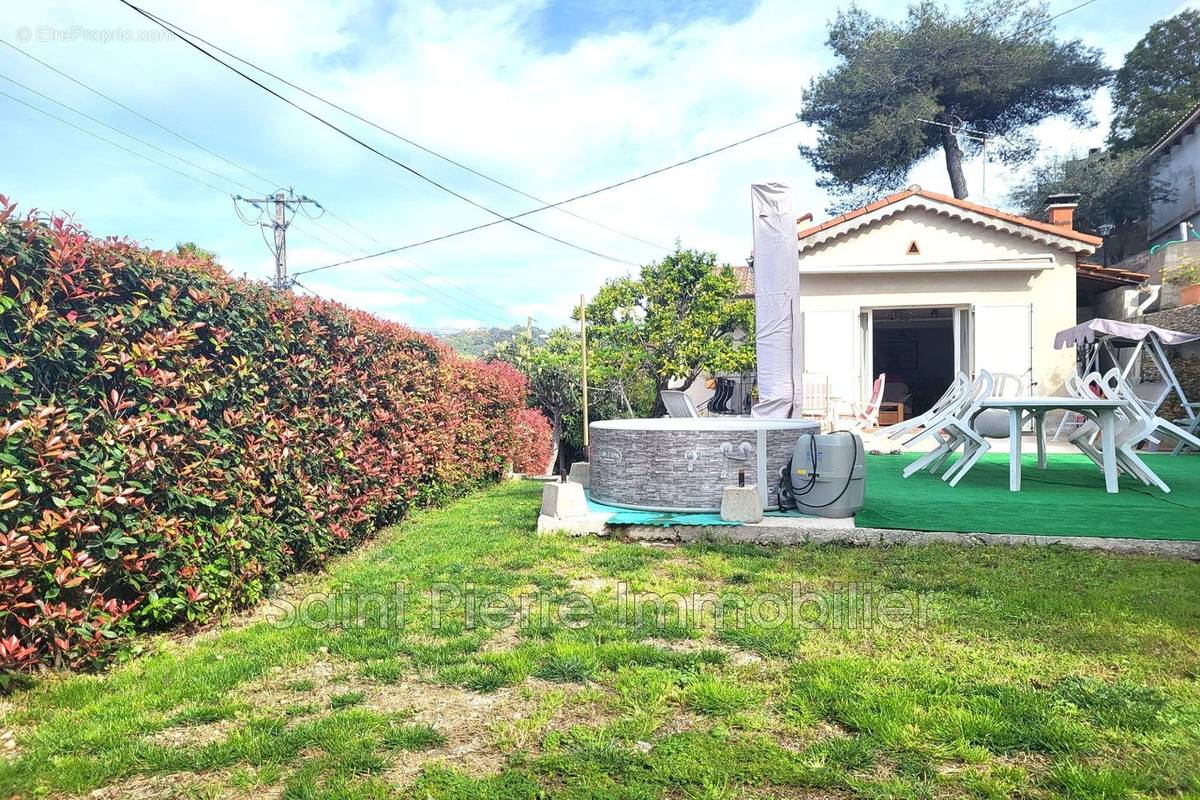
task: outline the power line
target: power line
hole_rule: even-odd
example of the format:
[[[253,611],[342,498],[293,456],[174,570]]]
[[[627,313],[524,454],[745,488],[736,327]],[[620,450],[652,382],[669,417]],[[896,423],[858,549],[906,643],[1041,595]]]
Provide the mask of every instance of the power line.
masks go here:
[[[92,93],[136,116],[173,136],[230,165],[270,185],[278,185],[278,183],[266,178],[254,171],[235,162],[158,122],[144,114],[83,82],[0,37],[0,43],[10,48]]]
[[[125,146],[117,142],[97,134],[19,98],[13,96],[0,90],[0,95],[25,107],[51,118],[58,122],[79,132],[85,134],[158,166],[171,171],[203,186],[214,190],[225,196],[229,196],[227,192],[223,189],[171,166]],[[20,87],[59,106],[105,127],[115,132],[181,161],[211,174],[220,179],[227,180],[233,183],[239,183],[224,176],[206,169],[186,159],[156,146],[137,137],[127,133],[96,118],[72,108],[66,104],[60,102],[19,82],[0,74],[0,78]],[[273,245],[264,238],[277,262],[277,273],[279,268],[278,263],[284,251],[280,250],[277,244]],[[467,304],[460,307],[447,305],[453,310],[461,313],[465,311],[473,315],[481,313],[481,309],[470,308]],[[352,254],[335,247],[310,232],[306,231],[306,234],[320,241],[327,246],[339,251],[348,256]],[[239,215],[246,224],[256,225],[258,221],[244,219],[239,210]],[[339,236],[350,245],[361,251],[366,250]],[[508,319],[492,314],[493,318],[508,323]],[[256,203],[252,203],[260,210],[260,219],[262,214],[262,207]],[[320,225],[334,235],[338,235],[325,226]],[[437,275],[425,267],[420,268],[435,275]],[[280,278],[277,274],[276,283],[281,284]],[[314,218],[313,223],[321,225]],[[405,276],[417,280],[415,276]],[[430,296],[430,299],[438,300],[438,298]],[[291,222],[284,222],[285,226]],[[300,200],[308,200],[306,197]],[[350,224],[344,220],[344,224]],[[503,308],[495,306],[503,310]]]
[[[510,318],[473,305],[450,294],[417,277],[398,270],[388,270],[383,276],[408,290],[414,291],[456,312],[479,316],[502,322],[506,325],[512,322]],[[305,235],[337,251],[349,256],[348,252],[301,226],[301,229]],[[309,221],[333,235],[360,252],[366,252],[364,248],[351,242],[310,217]],[[398,277],[419,285],[419,286],[402,283]],[[503,307],[497,306],[489,301],[489,305],[493,305],[501,311],[507,313]],[[436,273],[426,270],[435,277],[439,277]]]
[[[371,234],[338,215],[328,208],[321,206],[322,210],[329,216],[367,239],[386,248],[386,244]],[[508,309],[461,286],[454,286],[455,290],[508,314]],[[435,271],[408,257],[402,257],[404,261],[413,267],[433,277],[444,277]],[[361,252],[370,253],[367,249],[335,233],[326,226],[321,225],[317,220],[313,220],[314,224],[324,228],[338,238],[354,247]]]
[[[7,76],[0,73],[0,78],[64,109],[80,116],[156,151],[168,156],[219,179],[247,189],[253,190],[253,188],[236,180],[232,179],[138,137],[88,114]]]
[[[21,99],[0,90],[0,95],[32,110],[49,117],[66,126],[118,148],[130,154],[143,159],[155,165],[171,171],[203,186],[219,192],[223,195],[228,196],[227,192],[221,188],[136,151],[119,143],[90,131]],[[59,106],[82,116],[115,132],[197,168],[209,173],[220,179],[227,180],[234,183],[239,183],[217,173],[205,169],[190,161],[125,132],[98,119],[70,107],[19,82],[0,74],[0,78],[20,87]],[[441,303],[452,310],[461,313],[465,312],[473,315],[483,313],[501,322],[508,323],[509,319],[464,304],[460,305],[451,305],[418,289],[417,291],[429,298]],[[278,242],[274,245],[266,239],[264,234],[264,241],[276,259],[276,285],[282,285],[282,280],[279,273],[279,262],[284,252]],[[342,237],[327,227],[319,223],[316,219],[309,217],[312,222],[359,250],[365,252],[365,249]],[[305,231],[306,235],[337,251],[349,256],[349,252],[342,250],[317,236],[310,231]],[[274,198],[265,198],[256,202],[250,203],[260,210],[260,220],[263,212],[260,202],[273,202]],[[316,202],[306,198],[296,198],[286,203],[290,209],[291,203]],[[248,220],[241,214],[239,208],[239,215],[246,224],[257,225],[259,220]],[[335,217],[345,224],[350,225],[357,230],[361,230],[339,217]],[[284,230],[289,225],[291,221],[283,221]],[[423,267],[419,267],[432,275],[437,274]],[[333,213],[322,207],[323,211],[334,217]],[[415,281],[420,281],[414,276],[405,276]],[[422,282],[426,286],[435,291],[439,290]],[[239,198],[234,197],[236,210]],[[275,227],[279,225],[280,221],[276,220]],[[292,280],[287,283],[300,283]],[[503,311],[503,307],[495,306]],[[397,281],[397,285],[402,285]]]
[[[444,192],[497,217],[499,222],[509,222],[535,234],[596,257],[615,262],[635,266],[632,262],[597,251],[556,236],[516,220],[448,187],[382,151],[351,133],[288,98],[232,65],[222,60],[184,35],[181,30],[126,0],[118,1],[176,36],[183,42],[212,60],[314,120],[376,155],[390,162]]]
[[[564,208],[560,208],[540,198],[409,138],[297,84],[208,40],[197,34],[146,11],[156,22],[164,23],[230,58],[303,94],[374,128],[379,131],[467,172],[515,193],[587,223],[632,240],[661,250],[670,251],[669,247],[638,237]]]
[[[522,212],[511,217],[493,221],[353,259],[297,272],[297,276],[395,253],[455,237],[487,228],[508,221],[533,214],[600,194],[695,162],[802,123],[802,119],[796,119],[791,121],[674,163],[549,204]]]
[[[192,181],[221,193],[224,197],[229,195],[226,191],[210,183],[129,148],[119,143],[88,130],[60,117],[4,92],[0,90],[0,95],[51,118],[69,127],[120,149],[175,173]]]
[[[313,217],[305,213],[309,222],[361,253],[369,253],[367,249],[320,222],[320,217]],[[369,233],[336,214],[326,207],[314,201],[315,205],[323,211],[322,216],[327,215],[364,237],[380,244],[382,243]],[[451,286],[454,290],[463,293],[508,315],[508,309],[471,292],[460,286]],[[400,257],[409,265],[435,278],[442,278],[442,275],[407,257]],[[309,231],[305,233],[348,257],[352,254],[317,237]],[[419,281],[424,285],[434,289],[432,285],[413,276],[405,275],[410,279]]]
[[[488,312],[482,309],[464,304],[447,293],[443,292],[413,276],[394,270],[384,275],[401,287],[414,291],[448,308],[473,316],[480,316],[485,320],[490,319],[500,322],[504,328],[513,325],[513,320],[507,317],[503,317],[493,312]],[[444,300],[414,285],[405,285],[395,276],[402,276],[445,297],[450,298],[450,301]]]

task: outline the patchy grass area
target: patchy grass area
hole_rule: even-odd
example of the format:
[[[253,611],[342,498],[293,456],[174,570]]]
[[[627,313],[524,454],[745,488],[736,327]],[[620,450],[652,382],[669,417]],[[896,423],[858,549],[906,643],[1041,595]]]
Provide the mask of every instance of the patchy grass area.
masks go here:
[[[1200,567],[1189,563],[1052,549],[661,547],[533,534],[539,486],[510,483],[413,518],[246,621],[188,641],[154,640],[147,655],[103,675],[48,678],[0,703],[0,795],[124,797],[497,798],[1016,797],[1114,798],[1200,794]]]

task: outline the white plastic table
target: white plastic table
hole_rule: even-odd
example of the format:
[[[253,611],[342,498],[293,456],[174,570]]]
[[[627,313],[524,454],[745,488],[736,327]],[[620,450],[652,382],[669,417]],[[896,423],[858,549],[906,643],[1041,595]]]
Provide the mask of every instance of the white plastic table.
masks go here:
[[[1118,493],[1118,473],[1115,450],[1116,411],[1122,406],[1121,401],[1105,399],[1085,399],[1070,397],[1020,397],[1016,398],[993,398],[981,402],[981,408],[1006,410],[1009,416],[1010,464],[1010,491],[1020,491],[1022,442],[1021,429],[1024,420],[1029,417],[1034,418],[1039,468],[1046,469],[1046,449],[1044,431],[1044,417],[1050,410],[1064,410],[1073,411],[1094,419],[1100,427],[1103,470],[1107,493]]]

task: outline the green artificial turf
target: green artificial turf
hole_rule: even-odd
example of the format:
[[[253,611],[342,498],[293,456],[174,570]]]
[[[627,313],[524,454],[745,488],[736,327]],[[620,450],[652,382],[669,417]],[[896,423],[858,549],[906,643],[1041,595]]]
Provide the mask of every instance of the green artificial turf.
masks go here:
[[[1050,454],[1046,471],[1038,469],[1032,454],[1023,458],[1022,488],[1019,493],[1009,492],[1008,454],[989,453],[953,488],[937,475],[922,471],[905,480],[901,470],[921,455],[868,455],[866,506],[856,517],[858,526],[908,530],[1107,537],[1200,541],[1200,457],[1147,454],[1147,463],[1173,489],[1169,495],[1122,475],[1117,494],[1106,493],[1102,473],[1082,454]]]

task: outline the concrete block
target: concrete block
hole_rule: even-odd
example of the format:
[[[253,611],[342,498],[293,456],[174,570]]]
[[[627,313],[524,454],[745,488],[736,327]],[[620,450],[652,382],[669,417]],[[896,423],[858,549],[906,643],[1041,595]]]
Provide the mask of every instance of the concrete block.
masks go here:
[[[583,485],[576,483],[564,483],[552,482],[544,484],[542,497],[541,514],[549,517],[562,518],[581,516],[588,514],[588,509]]]
[[[723,490],[720,514],[721,520],[748,523],[757,523],[763,520],[762,502],[756,486],[749,485],[745,486],[726,486]]]
[[[583,486],[585,490],[590,489],[590,471],[588,462],[576,462],[571,465],[569,477],[569,481]]]
[[[606,522],[609,514],[590,513],[566,518],[558,518],[542,514],[538,516],[537,529],[538,534],[555,532],[564,533],[574,536],[593,535],[607,535]]]

